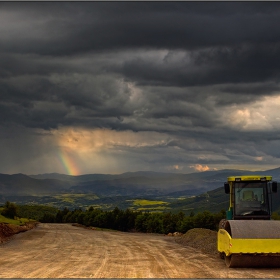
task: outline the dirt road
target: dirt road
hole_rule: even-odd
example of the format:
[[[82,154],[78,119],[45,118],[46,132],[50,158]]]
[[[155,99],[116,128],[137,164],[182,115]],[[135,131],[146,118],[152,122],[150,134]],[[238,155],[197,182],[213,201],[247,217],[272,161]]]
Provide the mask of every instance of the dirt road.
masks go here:
[[[10,242],[0,246],[0,278],[280,278],[280,269],[228,269],[220,258],[196,252],[190,247],[185,247],[176,243],[172,237],[151,234],[129,233],[89,230],[67,224],[39,224],[37,228],[14,236]]]

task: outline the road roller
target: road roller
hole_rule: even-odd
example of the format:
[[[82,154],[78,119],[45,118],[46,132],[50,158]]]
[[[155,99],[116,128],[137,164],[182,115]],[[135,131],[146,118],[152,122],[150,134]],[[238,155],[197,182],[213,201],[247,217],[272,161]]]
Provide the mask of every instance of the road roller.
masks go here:
[[[224,187],[225,193],[229,194],[229,207],[226,213],[226,219],[222,219],[219,224],[219,228],[217,238],[217,248],[221,258],[224,259],[227,267],[280,267],[280,221],[271,219],[272,205],[272,195],[277,192],[277,182],[272,182],[272,176],[261,176],[251,175],[249,176],[236,176],[228,177]]]

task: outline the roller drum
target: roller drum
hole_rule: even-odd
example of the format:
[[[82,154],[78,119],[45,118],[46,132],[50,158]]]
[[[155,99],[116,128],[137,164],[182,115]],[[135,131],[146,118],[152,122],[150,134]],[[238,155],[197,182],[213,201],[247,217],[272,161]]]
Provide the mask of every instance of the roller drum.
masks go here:
[[[232,238],[237,239],[280,239],[280,221],[272,220],[227,220],[225,227],[225,230],[230,234]]]
[[[280,221],[268,220],[228,220],[225,224],[225,230],[230,234],[233,239],[279,239],[279,245],[280,243]],[[244,254],[243,255],[241,251],[240,254],[233,254],[229,256],[225,256],[225,262],[228,267],[241,267],[280,267],[280,252],[276,254],[269,254],[265,253],[261,254]]]

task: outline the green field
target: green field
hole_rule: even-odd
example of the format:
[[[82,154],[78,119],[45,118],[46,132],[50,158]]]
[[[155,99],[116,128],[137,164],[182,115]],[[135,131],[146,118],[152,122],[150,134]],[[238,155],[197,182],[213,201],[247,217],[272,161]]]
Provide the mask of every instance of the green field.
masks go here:
[[[216,213],[223,209],[227,211],[228,205],[228,197],[224,192],[223,187],[200,195],[183,198],[182,196],[174,197],[166,197],[162,196],[158,197],[144,197],[146,196],[136,197],[120,196],[116,195],[112,196],[98,196],[92,193],[85,194],[77,193],[67,193],[45,196],[14,196],[6,197],[8,201],[15,203],[19,206],[23,205],[36,206],[47,206],[54,207],[57,209],[62,209],[67,208],[71,210],[77,209],[81,209],[85,210],[92,206],[92,207],[110,211],[117,207],[121,209],[130,209],[134,211],[164,212],[168,211],[175,212],[183,211],[187,216],[192,212],[196,213],[205,211],[206,210]],[[21,211],[19,216],[24,217],[34,217],[34,215],[27,215],[27,211]],[[47,209],[43,212],[49,212]],[[29,209],[30,212],[33,209]]]
[[[26,218],[21,218],[13,219],[7,218],[3,216],[0,213],[0,223],[12,224],[19,225],[23,225],[27,222],[32,221]],[[0,211],[1,213],[1,209]]]
[[[152,213],[153,212],[162,212],[171,208],[160,206],[156,207],[143,207],[137,208],[137,211],[147,211]]]
[[[93,194],[61,194],[53,196],[56,199],[61,202],[75,203],[79,203],[85,201],[93,201],[98,199],[99,197],[97,195]]]

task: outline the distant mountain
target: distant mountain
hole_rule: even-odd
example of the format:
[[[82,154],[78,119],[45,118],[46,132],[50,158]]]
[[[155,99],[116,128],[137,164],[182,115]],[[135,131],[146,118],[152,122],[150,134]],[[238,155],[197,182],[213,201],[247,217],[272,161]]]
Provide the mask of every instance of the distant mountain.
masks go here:
[[[16,195],[43,195],[61,192],[67,190],[72,184],[66,181],[51,179],[43,179],[41,180],[35,179],[23,174],[13,174],[15,175],[0,174],[0,195],[6,194],[5,195],[11,194]]]
[[[195,195],[216,189],[222,187],[228,176],[249,175],[256,174],[273,176],[273,179],[280,181],[280,167],[272,170],[254,172],[241,170],[228,170],[228,169],[216,171],[197,172],[188,174],[176,173],[146,172],[147,171],[131,172],[116,175],[106,174],[88,174],[76,176],[54,173],[34,175],[14,174],[15,175],[0,174],[0,195],[5,195],[9,194],[18,195],[37,195],[61,193],[79,193],[83,194],[87,193],[105,197],[116,196],[151,196],[168,195],[172,196],[179,195]]]
[[[41,179],[39,180],[46,179],[54,179],[58,180],[67,181],[74,183],[87,182],[87,181],[104,180],[112,179],[117,178],[122,175],[99,174],[88,174],[75,176],[62,174],[56,173],[48,173],[48,174],[28,175],[30,177],[36,179]]]
[[[79,185],[70,188],[75,192],[79,191],[82,192],[87,192],[91,193],[93,192],[102,195],[110,195],[106,190],[110,187],[111,190],[115,189],[114,194],[119,191],[121,195],[136,195],[137,193],[141,195],[148,192],[150,194],[162,194],[170,192],[170,191],[187,189],[192,188],[196,188],[190,182],[179,177],[169,176],[162,177],[162,176],[157,177],[151,176],[153,177],[140,176],[137,174],[131,174],[132,177],[120,177],[115,179],[103,180],[99,180],[80,183]]]

